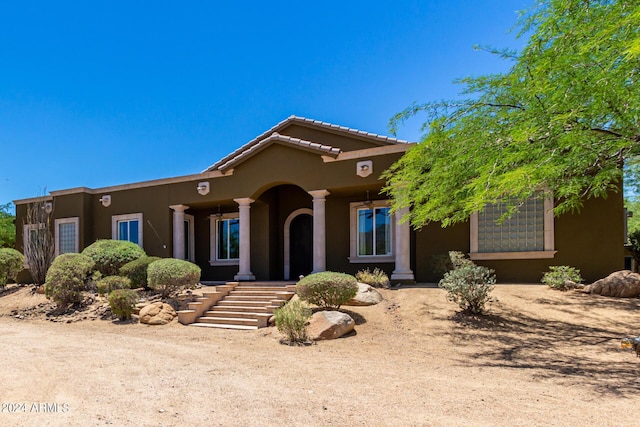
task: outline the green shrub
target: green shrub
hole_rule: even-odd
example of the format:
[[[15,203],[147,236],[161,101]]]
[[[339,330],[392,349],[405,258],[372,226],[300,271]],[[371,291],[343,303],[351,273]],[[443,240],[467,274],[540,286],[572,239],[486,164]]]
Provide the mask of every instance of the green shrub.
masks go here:
[[[131,281],[131,288],[142,288],[149,289],[147,275],[148,267],[152,262],[162,259],[158,257],[148,256],[144,256],[124,264],[120,269],[120,275],[128,277]]]
[[[120,276],[108,276],[98,280],[96,284],[97,288],[99,294],[103,295],[108,294],[114,290],[121,289],[131,289],[131,281],[129,278]]]
[[[113,276],[118,275],[121,267],[127,263],[146,255],[144,251],[136,244],[128,241],[112,240],[98,240],[83,250],[82,254],[91,258],[95,263],[95,269],[100,272],[103,276]]]
[[[307,320],[311,317],[312,313],[311,309],[301,301],[296,299],[288,302],[280,308],[275,310],[274,315],[277,329],[285,336],[288,342],[293,343],[301,343],[309,340],[307,332]]]
[[[163,297],[167,297],[171,293],[186,288],[193,288],[199,281],[201,270],[197,265],[187,261],[170,258],[158,260],[149,264],[147,274],[149,287],[159,292]]]
[[[24,256],[17,250],[10,248],[0,248],[0,289],[4,288],[9,279],[15,279],[16,277],[24,267]]]
[[[444,277],[439,283],[439,287],[444,288],[447,292],[447,297],[449,301],[457,303],[463,312],[471,314],[481,314],[484,312],[486,303],[491,301],[490,294],[494,287],[496,281],[494,271],[485,267],[474,265],[466,265],[445,273]]]
[[[576,287],[576,285],[583,281],[579,270],[573,267],[565,266],[550,266],[548,272],[544,273],[541,282],[547,285],[551,288],[559,290],[568,290]]]
[[[297,285],[297,293],[302,300],[319,306],[326,309],[337,309],[356,295],[358,289],[355,277],[347,274],[332,272],[321,272],[306,276],[299,281]]]
[[[53,262],[46,275],[45,288],[45,294],[48,298],[53,300],[59,308],[65,308],[70,305],[82,302],[82,291],[86,290],[87,283],[90,278],[94,263],[92,259],[82,254],[68,253],[56,257]]]
[[[468,259],[464,253],[457,251],[448,251],[450,252],[433,255],[430,259],[431,268],[436,277],[443,278],[446,273],[452,270],[466,266],[471,266],[476,265],[469,259]]]
[[[130,319],[135,309],[135,305],[138,299],[138,295],[134,290],[128,289],[114,289],[109,295],[109,303],[112,313],[122,320]]]
[[[373,272],[368,269],[362,270],[357,272],[355,277],[358,282],[367,284],[373,287],[380,288],[390,288],[390,282],[388,276],[382,270],[378,268],[374,268]]]

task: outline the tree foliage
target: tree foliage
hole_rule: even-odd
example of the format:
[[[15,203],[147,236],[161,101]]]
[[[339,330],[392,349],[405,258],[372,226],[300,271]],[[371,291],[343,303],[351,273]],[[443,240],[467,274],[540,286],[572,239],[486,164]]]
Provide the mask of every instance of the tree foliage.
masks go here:
[[[466,220],[472,212],[482,210],[487,203],[508,202],[512,214],[520,203],[543,188],[546,196],[552,193],[556,202],[555,215],[579,209],[585,200],[592,197],[606,197],[610,191],[617,191],[623,180],[621,165],[624,160],[636,158],[640,153],[640,24],[640,4],[635,0],[550,0],[538,2],[530,11],[522,13],[518,23],[519,37],[530,36],[522,51],[484,49],[512,63],[509,72],[460,79],[466,99],[413,105],[391,119],[392,132],[404,120],[417,114],[427,113],[426,137],[385,173],[388,184],[384,190],[394,198],[394,209],[411,206],[411,223],[417,227],[432,221],[441,221],[444,226]]]
[[[15,216],[11,212],[11,202],[6,204],[0,205],[0,247],[11,248],[15,248],[16,237]]]

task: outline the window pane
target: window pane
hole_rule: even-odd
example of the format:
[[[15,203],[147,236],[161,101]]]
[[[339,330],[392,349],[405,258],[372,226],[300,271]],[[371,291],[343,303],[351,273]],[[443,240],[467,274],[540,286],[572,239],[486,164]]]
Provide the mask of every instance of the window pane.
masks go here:
[[[375,221],[376,233],[375,238],[376,250],[375,255],[387,255],[391,254],[391,224],[389,212],[389,208],[377,208],[375,211]]]
[[[121,240],[129,240],[129,235],[128,222],[126,221],[120,221],[118,224],[118,239]]]
[[[218,226],[217,229],[217,259],[223,260],[228,258],[228,248],[227,244],[228,236],[228,222],[225,220],[220,220],[216,222]]]
[[[129,221],[129,238],[128,240],[134,243],[139,244],[139,221],[137,220],[133,220]]]
[[[240,220],[236,219],[229,220],[229,259],[239,259],[239,221]]]
[[[373,255],[373,209],[360,209],[358,212],[358,255]]]
[[[58,245],[60,254],[76,252],[76,230],[75,223],[60,223],[58,229]]]

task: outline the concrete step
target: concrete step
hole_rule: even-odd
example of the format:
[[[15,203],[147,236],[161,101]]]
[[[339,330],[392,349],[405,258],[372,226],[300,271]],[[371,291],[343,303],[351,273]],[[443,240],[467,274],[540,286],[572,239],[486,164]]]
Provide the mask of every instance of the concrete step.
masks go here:
[[[272,314],[273,310],[271,306],[263,307],[264,306],[256,307],[230,306],[217,305],[210,308],[209,312],[240,312],[250,314],[263,314],[267,313]]]
[[[225,299],[221,301],[216,305],[225,306],[236,306],[257,307],[262,307],[269,304],[271,300],[256,301],[254,300],[229,300]]]
[[[265,310],[255,311],[235,311],[215,310],[211,310],[204,313],[203,316],[210,317],[240,318],[244,318],[255,319],[256,314],[267,314]]]
[[[258,320],[251,318],[243,318],[223,317],[201,316],[198,320],[199,323],[227,324],[232,325],[254,326],[258,327]]]
[[[246,330],[255,330],[259,328],[256,326],[235,325],[229,324],[225,324],[203,323],[197,322],[189,325],[190,326],[202,327],[215,328],[225,329]]]

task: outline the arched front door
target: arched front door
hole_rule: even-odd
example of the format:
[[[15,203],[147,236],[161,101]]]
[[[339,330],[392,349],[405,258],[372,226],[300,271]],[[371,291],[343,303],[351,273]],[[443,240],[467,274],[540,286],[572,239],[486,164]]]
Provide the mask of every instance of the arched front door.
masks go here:
[[[302,209],[293,213],[286,222],[285,227],[285,280],[295,280],[301,275],[307,275],[311,273],[313,269],[313,218],[310,209]]]

